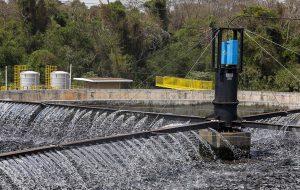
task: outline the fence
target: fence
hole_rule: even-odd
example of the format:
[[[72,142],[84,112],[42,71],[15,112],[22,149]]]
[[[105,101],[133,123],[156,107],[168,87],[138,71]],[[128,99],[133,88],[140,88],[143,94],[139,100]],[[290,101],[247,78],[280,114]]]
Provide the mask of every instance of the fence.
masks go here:
[[[156,86],[158,87],[174,89],[179,90],[212,90],[213,88],[213,82],[211,81],[207,81],[188,79],[174,77],[170,77],[166,76],[165,77],[157,76],[156,79]]]
[[[6,89],[6,86],[0,86],[0,91],[4,91],[21,90],[63,90],[59,88],[55,88],[44,85],[35,85],[31,86],[27,89],[21,88],[23,87],[16,88],[16,86],[14,85],[9,85],[9,87],[8,85]],[[73,85],[72,84],[71,89],[84,89],[84,87],[79,85]]]

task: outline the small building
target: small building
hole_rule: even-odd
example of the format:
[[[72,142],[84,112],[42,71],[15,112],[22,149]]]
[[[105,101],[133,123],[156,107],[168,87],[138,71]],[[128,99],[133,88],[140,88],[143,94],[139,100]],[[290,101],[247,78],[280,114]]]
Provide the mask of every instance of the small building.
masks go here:
[[[79,81],[83,83],[84,88],[89,89],[125,89],[130,87],[130,85],[133,81],[134,80],[119,78],[74,78],[75,81]]]

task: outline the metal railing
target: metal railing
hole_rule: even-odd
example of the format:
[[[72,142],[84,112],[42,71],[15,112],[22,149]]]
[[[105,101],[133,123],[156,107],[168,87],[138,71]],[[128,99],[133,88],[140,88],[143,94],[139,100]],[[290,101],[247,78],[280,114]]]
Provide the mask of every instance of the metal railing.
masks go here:
[[[28,87],[30,88],[25,88],[21,86],[18,88],[17,89],[15,85],[9,85],[6,90],[6,86],[0,86],[0,91],[4,91],[21,90],[63,90],[59,88],[55,88],[50,86],[51,87],[44,85],[35,85]],[[72,85],[71,89],[84,89],[84,87],[82,86],[76,85]]]
[[[12,85],[8,85],[6,89],[6,86],[2,86],[0,87],[0,91],[4,91],[17,90],[17,88],[13,83]]]
[[[23,70],[24,71],[28,70],[28,66],[26,65],[14,65],[14,85],[15,89],[18,89],[20,86],[20,74]]]
[[[207,81],[188,79],[174,77],[170,77],[166,76],[165,77],[157,76],[156,79],[156,86],[158,87],[174,89],[179,90],[212,90],[213,88],[213,82],[211,81]]]
[[[57,66],[46,65],[45,70],[45,85],[46,89],[51,89],[51,74],[53,71],[57,71]]]

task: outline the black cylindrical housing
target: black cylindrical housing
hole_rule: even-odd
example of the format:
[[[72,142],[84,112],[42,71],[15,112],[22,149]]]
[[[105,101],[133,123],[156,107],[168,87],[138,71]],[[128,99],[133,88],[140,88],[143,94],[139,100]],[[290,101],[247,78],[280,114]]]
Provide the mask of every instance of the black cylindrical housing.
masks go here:
[[[228,124],[230,124],[230,123],[238,118],[237,114],[238,98],[237,100],[238,80],[238,68],[235,66],[222,66],[222,68],[218,69],[216,72],[215,93],[215,98],[213,102],[214,106],[214,114],[215,118],[224,121]]]
[[[232,122],[238,119],[237,111],[238,101],[237,97],[238,85],[238,75],[243,69],[243,50],[244,28],[212,28],[212,34],[213,38],[212,43],[212,65],[215,70],[216,74],[215,87],[215,98],[213,102],[214,106],[214,118],[222,121],[226,122],[227,126],[231,126]],[[222,56],[222,47],[223,37],[224,32],[233,32],[230,34],[234,40],[239,40],[239,51],[238,49],[239,63],[237,64],[225,63],[225,64],[221,62]]]

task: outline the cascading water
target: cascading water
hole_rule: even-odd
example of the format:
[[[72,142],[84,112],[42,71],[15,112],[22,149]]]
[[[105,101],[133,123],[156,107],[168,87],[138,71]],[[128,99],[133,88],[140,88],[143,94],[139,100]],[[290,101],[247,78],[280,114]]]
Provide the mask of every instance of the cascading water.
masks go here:
[[[258,122],[262,122],[274,124],[289,125],[300,125],[300,113],[292,113],[294,114],[290,114],[286,116],[273,117],[265,119],[258,120]]]
[[[252,133],[253,144],[251,151],[251,160],[242,160],[234,164],[223,163],[218,160],[208,162],[201,159],[199,149],[204,147],[207,154],[216,159],[216,156],[211,148],[199,135],[199,131],[194,131],[163,134],[158,134],[149,138],[139,138],[102,144],[69,147],[61,150],[52,150],[4,159],[0,159],[0,189],[235,189],[284,189],[298,189],[300,185],[300,141],[296,133],[285,131],[274,131],[258,129],[245,129]],[[171,119],[163,116],[140,113],[132,113],[123,111],[99,110],[92,110],[72,107],[50,106],[0,102],[0,123],[3,127],[0,130],[1,145],[2,151],[7,151],[43,145],[56,144],[77,140],[114,135],[115,134],[145,131],[153,129],[178,126],[192,122],[188,119]],[[287,117],[278,117],[264,122],[285,124],[283,125],[298,124],[299,114],[292,114]],[[227,145],[234,150],[233,146]]]
[[[269,138],[262,138],[266,130],[251,129],[254,141],[252,152],[252,161],[233,164],[227,164],[219,161],[211,162],[204,161],[199,158],[199,145],[201,138],[196,131],[159,135],[148,138],[140,138],[103,144],[81,146],[57,151],[50,151],[21,156],[5,160],[0,160],[0,185],[2,189],[196,189],[255,189],[259,188],[264,189],[297,189],[300,184],[299,140],[291,137],[295,134],[288,132],[279,136],[276,131],[272,131],[273,136]]]
[[[14,159],[0,161],[0,167],[2,174],[0,178],[2,187],[8,188],[7,184],[11,184],[11,189],[42,189],[47,188],[51,189],[64,188],[94,189],[98,188],[103,189],[110,189],[130,187],[134,187],[137,182],[141,180],[146,182],[153,177],[155,177],[155,173],[150,173],[158,169],[158,165],[162,164],[169,167],[170,171],[166,171],[167,173],[175,172],[171,170],[176,170],[177,165],[183,165],[188,164],[183,154],[187,155],[192,153],[185,152],[185,148],[177,151],[178,147],[176,142],[170,138],[180,134],[173,134],[164,136],[154,137],[150,139],[136,139],[128,140],[122,143],[118,142],[107,144],[89,146],[60,151],[49,152],[45,154],[40,154],[24,156]],[[188,146],[196,146],[189,143],[187,138],[180,138],[179,143]],[[194,148],[194,156],[198,154]],[[184,133],[179,136],[185,136]],[[147,184],[151,186],[156,184]],[[167,146],[163,145],[167,142]],[[148,176],[149,173],[153,176]]]
[[[294,113],[290,114],[286,115],[288,116],[270,117],[272,118],[258,120],[258,122],[262,122],[266,123],[275,124],[283,125],[283,126],[280,132],[282,133],[286,133],[286,128],[289,124],[290,125],[300,126],[300,113]],[[295,131],[294,134],[298,137],[300,137],[300,134]],[[270,133],[267,131],[266,131],[266,134]],[[267,137],[266,135],[264,136]]]
[[[0,102],[0,152],[4,152],[45,145],[56,144],[94,138],[135,132],[139,132],[159,128],[163,126],[174,124],[181,125],[189,121],[188,120],[178,121],[174,119],[165,119],[164,116],[153,116],[140,113],[132,113],[124,111],[98,110],[91,110],[79,108],[56,106],[46,106],[38,104],[30,104],[14,103]]]

